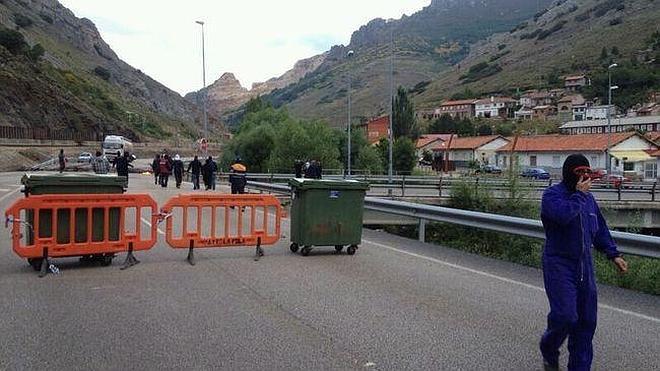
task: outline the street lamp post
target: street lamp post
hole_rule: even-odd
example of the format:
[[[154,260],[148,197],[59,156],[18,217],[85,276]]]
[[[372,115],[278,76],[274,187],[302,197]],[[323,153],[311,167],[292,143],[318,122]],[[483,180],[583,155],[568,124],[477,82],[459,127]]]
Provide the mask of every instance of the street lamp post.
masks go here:
[[[388,195],[391,196],[392,192],[393,162],[393,85],[394,87],[393,80],[394,49],[393,36],[393,30],[394,24],[392,23],[390,27],[390,61],[389,72],[390,76],[389,83],[390,83],[389,90],[389,116],[388,139],[388,183],[390,186],[388,189]]]
[[[208,129],[207,106],[207,96],[205,74],[205,49],[204,26],[205,22],[201,21],[197,21],[195,22],[201,26],[202,44],[202,65],[203,79],[202,98],[203,122],[204,132],[204,136],[208,142]],[[205,150],[205,157],[207,154],[207,150]]]
[[[612,90],[618,89],[618,86],[612,86],[611,75],[611,70],[619,65],[614,63],[608,66],[608,97],[607,118],[608,138],[606,158],[607,164],[607,170],[608,174],[611,174],[611,158],[610,154],[611,140],[611,122]]]
[[[350,71],[350,65],[348,68],[348,94],[347,125],[347,169],[348,177],[351,178],[351,93],[352,77]],[[347,54],[347,58],[349,59],[353,56],[354,52],[353,50],[349,50]]]

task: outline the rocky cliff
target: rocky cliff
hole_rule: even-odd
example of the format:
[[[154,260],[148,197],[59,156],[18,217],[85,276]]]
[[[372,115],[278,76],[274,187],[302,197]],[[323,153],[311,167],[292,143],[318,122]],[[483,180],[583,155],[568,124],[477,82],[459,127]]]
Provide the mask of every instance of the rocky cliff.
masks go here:
[[[30,48],[38,44],[46,51],[40,60],[30,60],[19,53],[2,53],[2,62],[6,67],[0,76],[2,83],[16,96],[7,96],[7,89],[0,89],[0,100],[4,106],[0,113],[0,125],[11,125],[29,127],[47,124],[53,127],[101,131],[119,131],[135,137],[165,136],[177,133],[196,137],[196,128],[192,125],[198,115],[196,106],[188,102],[178,94],[121,60],[100,35],[94,24],[88,19],[76,17],[72,12],[55,0],[1,0],[0,5],[0,27],[8,32],[18,31]],[[43,96],[42,104],[29,107],[25,103],[31,99],[28,95],[31,90]]]
[[[208,96],[208,101],[207,106],[210,112],[218,115],[238,109],[251,98],[263,95],[268,94],[277,89],[282,89],[297,82],[309,73],[313,72],[323,63],[326,58],[327,52],[316,56],[298,61],[291,70],[278,77],[270,79],[264,82],[254,83],[249,90],[241,85],[233,73],[225,73],[217,80],[206,88],[199,91],[186,94],[185,98],[190,102],[201,105],[201,101],[202,93],[207,92]]]

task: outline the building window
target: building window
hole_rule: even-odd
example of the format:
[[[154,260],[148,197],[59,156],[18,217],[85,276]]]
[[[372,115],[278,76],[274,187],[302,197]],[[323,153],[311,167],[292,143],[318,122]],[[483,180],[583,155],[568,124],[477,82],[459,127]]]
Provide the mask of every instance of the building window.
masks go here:
[[[645,167],[644,178],[647,179],[656,179],[658,176],[658,166],[657,162],[647,162],[645,163]]]
[[[590,163],[591,167],[598,167],[601,165],[598,162],[598,157],[596,156],[590,156]]]
[[[537,156],[530,156],[530,166],[534,167],[537,166]]]
[[[624,171],[634,171],[635,169],[635,163],[633,162],[628,162],[624,161]]]
[[[602,127],[598,127],[598,133],[602,133],[603,132],[603,128]]]

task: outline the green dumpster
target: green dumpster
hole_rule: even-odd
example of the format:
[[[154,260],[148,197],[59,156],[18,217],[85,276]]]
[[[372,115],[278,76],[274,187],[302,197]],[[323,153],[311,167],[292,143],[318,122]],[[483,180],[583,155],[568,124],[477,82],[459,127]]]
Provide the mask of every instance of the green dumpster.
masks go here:
[[[291,251],[295,253],[301,247],[301,254],[307,257],[313,246],[334,246],[338,253],[346,246],[348,255],[353,255],[361,241],[365,192],[369,187],[368,183],[351,180],[330,180],[300,179],[296,178],[289,181],[292,191],[291,220]]]
[[[126,178],[112,175],[80,174],[55,174],[51,175],[33,174],[27,174],[22,177],[21,182],[24,186],[25,196],[51,194],[120,194],[124,192],[126,187]],[[75,225],[74,236],[70,236],[70,222],[72,217],[69,210],[58,210],[56,218],[57,222],[57,243],[62,244],[70,243],[73,237],[75,243],[82,243],[87,241],[88,209],[75,209]],[[102,241],[104,237],[104,211],[101,207],[92,209],[92,241]],[[40,237],[51,237],[53,233],[52,222],[52,210],[39,210],[39,217],[40,223],[38,232]],[[120,218],[120,208],[110,208],[109,213],[109,240],[119,240]],[[27,221],[32,226],[34,218],[34,212],[29,209],[26,213]],[[32,244],[34,240],[33,231],[27,230],[27,243]],[[41,259],[29,262],[37,271],[41,264]],[[110,264],[112,258],[104,255],[104,263]]]

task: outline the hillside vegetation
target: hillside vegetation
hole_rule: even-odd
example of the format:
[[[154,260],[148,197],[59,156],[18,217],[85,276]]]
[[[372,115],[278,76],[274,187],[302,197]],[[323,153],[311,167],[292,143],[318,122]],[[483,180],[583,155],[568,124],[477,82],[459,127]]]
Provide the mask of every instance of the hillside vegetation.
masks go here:
[[[614,98],[616,103],[623,108],[643,100],[648,90],[660,88],[659,64],[658,20],[660,16],[660,2],[656,0],[569,0],[555,3],[540,14],[519,24],[508,32],[495,34],[473,45],[466,58],[432,80],[415,98],[418,107],[429,108],[436,106],[442,99],[461,96],[467,91],[474,96],[495,93],[511,94],[528,89],[563,87],[563,76],[586,73],[596,90],[586,92],[589,97],[604,97],[603,83],[607,78],[605,68],[609,63],[617,62],[621,68],[613,70],[613,77],[623,88],[630,87],[629,91],[621,90]],[[474,73],[474,69],[493,73]]]
[[[92,22],[86,19],[80,19],[55,0],[0,0],[0,87],[0,125],[73,130],[123,134],[138,140],[147,140],[151,138],[164,138],[178,133],[184,136],[197,136],[195,121],[198,116],[196,108],[177,94],[121,60],[103,40]]]
[[[394,55],[394,86],[402,85],[408,88],[416,87],[419,92],[424,91],[424,85],[440,76],[469,53],[471,44],[496,32],[507,31],[535,14],[541,6],[548,6],[551,1],[506,0],[471,2],[455,0],[434,0],[429,6],[412,15],[391,21],[376,19],[354,32],[349,46],[335,46],[328,52],[323,64],[298,82],[282,89],[277,90],[265,97],[276,106],[285,105],[294,115],[306,118],[323,118],[334,126],[343,126],[346,122],[345,113],[350,73],[353,104],[353,122],[385,111],[389,105],[389,71],[391,50]],[[346,57],[349,49],[355,52],[352,57]],[[389,49],[392,36],[393,49]]]

